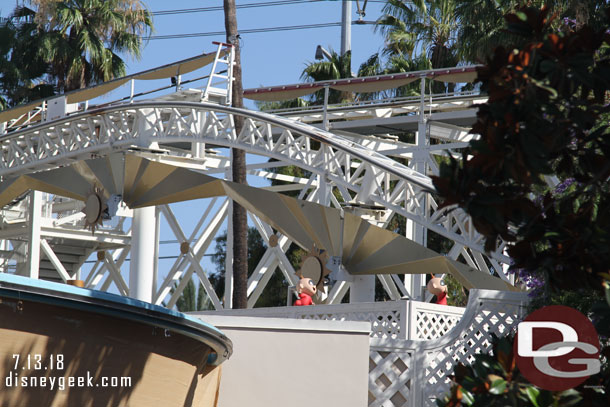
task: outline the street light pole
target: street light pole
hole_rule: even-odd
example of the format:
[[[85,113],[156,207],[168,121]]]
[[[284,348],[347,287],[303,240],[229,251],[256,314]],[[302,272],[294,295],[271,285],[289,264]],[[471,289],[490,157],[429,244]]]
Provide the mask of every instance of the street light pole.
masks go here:
[[[343,56],[346,52],[351,51],[351,22],[352,0],[342,0],[342,14],[341,37],[341,56]]]

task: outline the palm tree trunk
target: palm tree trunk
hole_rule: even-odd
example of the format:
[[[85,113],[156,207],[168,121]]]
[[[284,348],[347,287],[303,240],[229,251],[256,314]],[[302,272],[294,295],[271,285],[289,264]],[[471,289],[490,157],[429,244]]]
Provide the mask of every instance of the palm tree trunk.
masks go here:
[[[233,201],[233,215],[232,219],[233,231],[233,308],[247,308],[247,280],[248,264],[247,259],[248,255],[247,238],[247,213],[245,209]],[[232,90],[232,103],[234,107],[243,107],[243,94],[241,66],[236,14],[235,0],[224,0],[225,25],[227,42],[235,46],[235,65],[233,70],[234,78]],[[234,182],[246,184],[246,159],[244,150],[232,149],[232,177]],[[234,116],[235,131],[239,134],[243,126],[243,117]]]

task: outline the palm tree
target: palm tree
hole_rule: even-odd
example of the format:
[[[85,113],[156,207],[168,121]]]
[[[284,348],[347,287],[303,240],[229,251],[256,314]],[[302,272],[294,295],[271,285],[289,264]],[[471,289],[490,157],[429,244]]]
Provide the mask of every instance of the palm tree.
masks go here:
[[[455,66],[459,62],[457,50],[456,33],[459,24],[459,20],[455,13],[456,0],[433,0],[429,1],[419,0],[410,1],[398,0],[387,0],[383,10],[383,15],[377,20],[375,29],[380,31],[384,35],[385,43],[381,54],[386,60],[382,63],[379,54],[375,55],[360,67],[360,71],[369,73],[382,68],[380,73],[388,73],[405,72],[411,70],[438,68]],[[413,84],[395,91],[391,96],[402,96],[419,94],[419,89]],[[433,92],[438,93],[453,89],[453,84],[446,85],[435,81],[432,85]]]
[[[459,42],[460,44],[458,52],[460,58],[465,61],[474,62],[482,62],[486,60],[497,46],[514,42],[515,39],[505,32],[504,16],[506,13],[515,9],[520,2],[517,0],[507,0],[500,2],[489,0],[456,0],[456,12],[460,17],[460,25],[458,31]]]
[[[331,58],[328,60],[317,62],[312,62],[308,63],[301,76],[302,79],[311,82],[331,80],[346,78],[352,78],[351,67],[351,51],[347,51],[344,55],[340,55],[331,48],[329,51]],[[341,92],[330,89],[328,103],[339,103],[345,100],[350,100],[352,95],[348,92]],[[323,104],[324,96],[324,90],[320,90],[313,95],[310,105]]]
[[[456,0],[433,0],[429,1],[417,0],[406,2],[402,0],[388,0],[383,9],[384,15],[378,19],[376,27],[381,31],[385,38],[384,54],[391,56],[413,57],[425,53],[429,56],[433,69],[457,65],[455,42],[456,38],[455,34],[459,24],[458,17],[455,13]]]
[[[424,52],[413,59],[399,54],[391,55],[385,62],[377,52],[361,65],[358,72],[358,77],[400,73],[431,69],[431,63]],[[417,81],[404,86],[379,92],[363,94],[359,94],[358,97],[363,100],[371,100],[379,98],[388,98],[420,95],[420,83]]]
[[[43,46],[40,50],[42,57],[51,63],[51,75],[56,78],[58,91],[67,91],[84,87],[97,82],[106,81],[125,74],[125,63],[119,55],[121,52],[139,59],[143,36],[148,35],[153,29],[151,15],[140,0],[30,0],[33,5],[37,7],[36,18],[43,41]]]
[[[245,208],[233,201],[232,206],[233,259],[233,308],[247,308],[248,236],[247,213]],[[235,60],[233,71],[234,79],[232,89],[232,107],[243,108],[243,93],[240,45],[237,23],[235,0],[223,0],[223,5],[225,21],[226,42],[234,46]],[[243,184],[247,184],[246,173],[246,154],[244,150],[233,148],[231,154],[232,181]],[[242,116],[234,115],[234,128],[237,135],[242,131],[244,120]]]

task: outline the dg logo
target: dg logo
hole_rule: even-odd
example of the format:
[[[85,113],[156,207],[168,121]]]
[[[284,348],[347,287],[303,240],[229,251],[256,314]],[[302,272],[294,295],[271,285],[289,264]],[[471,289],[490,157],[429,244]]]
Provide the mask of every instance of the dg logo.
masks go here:
[[[544,307],[531,313],[525,320],[518,325],[517,334],[514,343],[514,350],[517,356],[516,362],[521,373],[533,384],[541,388],[552,391],[561,391],[576,387],[583,382],[590,376],[599,372],[601,366],[599,356],[600,346],[597,332],[589,319],[577,310],[566,306],[555,305]]]

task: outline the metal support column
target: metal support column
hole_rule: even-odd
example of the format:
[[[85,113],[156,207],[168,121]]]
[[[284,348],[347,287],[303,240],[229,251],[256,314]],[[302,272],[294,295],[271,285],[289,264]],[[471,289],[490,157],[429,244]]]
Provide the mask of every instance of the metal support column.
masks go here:
[[[362,276],[355,276],[353,281],[350,286],[350,303],[369,302],[375,302],[375,275],[364,275]]]
[[[324,88],[324,95],[323,116],[323,124],[324,130],[328,131],[329,129],[328,116],[328,109],[329,89],[329,85],[325,85]]]
[[[40,249],[41,237],[40,229],[41,227],[42,205],[42,192],[38,191],[30,191],[29,216],[28,254],[27,259],[26,275],[31,278],[38,279],[39,277]]]
[[[409,166],[421,174],[426,174],[426,161],[428,153],[426,149],[427,143],[426,136],[427,126],[425,112],[425,96],[426,78],[422,76],[420,84],[420,104],[418,126],[416,137],[416,149],[413,154],[412,162]],[[425,275],[419,274],[405,275],[405,286],[414,300],[423,300],[424,297]],[[406,226],[406,236],[413,241],[427,247],[426,229],[423,226],[416,223],[411,220],[407,219]],[[416,206],[415,210],[418,211],[425,217],[426,207],[426,199],[424,193],[419,196],[413,197]]]
[[[154,284],[153,282],[155,265],[157,212],[155,206],[139,208],[133,210],[133,217],[131,233],[131,253],[129,287],[129,296],[147,302],[152,302],[153,288]]]
[[[344,55],[346,52],[351,51],[351,20],[352,0],[343,0],[342,5],[342,14],[341,37],[341,55]]]

